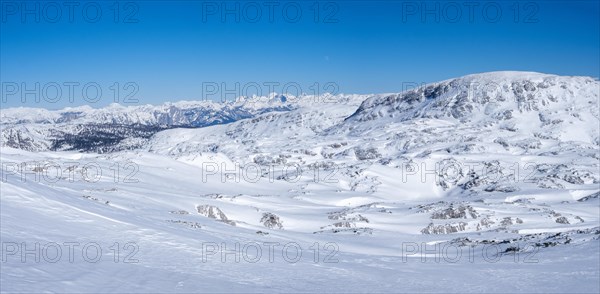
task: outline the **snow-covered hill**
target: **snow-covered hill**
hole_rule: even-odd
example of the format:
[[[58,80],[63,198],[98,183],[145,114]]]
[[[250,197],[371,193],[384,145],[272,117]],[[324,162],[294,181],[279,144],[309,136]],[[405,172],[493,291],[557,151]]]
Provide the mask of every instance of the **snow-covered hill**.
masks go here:
[[[110,292],[193,292],[202,291],[281,292],[600,292],[600,82],[586,77],[567,77],[525,72],[494,72],[447,80],[398,94],[309,96],[254,108],[249,117],[199,128],[150,129],[140,143],[118,141],[132,149],[101,154],[69,151],[53,152],[42,146],[35,152],[3,146],[1,158],[3,163],[1,209],[3,263],[0,276],[2,291],[38,291],[87,292],[89,285],[101,285]],[[28,134],[39,134],[31,142],[44,142],[46,129],[91,126],[94,120],[83,115],[80,122],[49,123],[8,121],[2,126],[28,127]],[[35,263],[31,254],[21,261],[22,243],[32,249],[37,244],[61,243],[64,257],[54,264],[44,259]],[[86,244],[103,249],[101,260],[68,259],[65,242],[79,242],[78,257]],[[152,120],[138,120],[136,128],[161,127]],[[111,130],[127,135],[127,123]]]

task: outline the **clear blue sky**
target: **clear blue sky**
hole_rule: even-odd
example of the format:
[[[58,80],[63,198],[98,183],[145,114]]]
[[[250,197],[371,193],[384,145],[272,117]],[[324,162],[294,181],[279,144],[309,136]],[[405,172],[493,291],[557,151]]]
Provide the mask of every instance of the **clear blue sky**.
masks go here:
[[[120,86],[119,101],[134,88],[122,89],[127,82],[133,82],[140,88],[134,96],[141,104],[220,97],[221,88],[216,95],[206,95],[205,83],[225,84],[229,89],[251,82],[259,83],[263,92],[269,90],[264,82],[278,82],[275,91],[280,92],[285,83],[297,83],[307,94],[315,90],[309,86],[318,82],[323,93],[325,84],[332,82],[340,87],[334,91],[345,93],[371,93],[400,92],[406,84],[431,82],[478,72],[505,70],[535,71],[564,75],[584,75],[596,77],[600,76],[600,13],[598,1],[532,1],[478,2],[476,6],[469,6],[472,1],[455,1],[456,7],[443,1],[412,2],[408,1],[376,1],[318,2],[306,0],[289,4],[283,1],[271,9],[267,2],[257,0],[258,7],[239,1],[216,2],[196,1],[132,1],[129,7],[122,1],[117,9],[114,1],[79,2],[70,20],[70,7],[59,1],[59,7],[47,7],[45,2],[2,2],[0,70],[4,90],[2,107],[28,106],[58,108],[90,104],[80,97],[82,86],[93,81],[104,91],[101,100],[91,106],[99,107],[113,102],[112,84],[118,82]],[[66,87],[56,103],[34,102],[34,94],[29,95],[27,104],[20,101],[20,93],[9,85],[25,85],[29,88],[76,81],[74,102],[69,101]],[[223,16],[222,8],[235,9],[238,4],[240,11]],[[96,3],[100,3],[101,16],[94,23]],[[302,16],[295,22],[298,2]],[[33,14],[23,14],[23,9],[33,9]],[[115,23],[116,9],[119,13]]]

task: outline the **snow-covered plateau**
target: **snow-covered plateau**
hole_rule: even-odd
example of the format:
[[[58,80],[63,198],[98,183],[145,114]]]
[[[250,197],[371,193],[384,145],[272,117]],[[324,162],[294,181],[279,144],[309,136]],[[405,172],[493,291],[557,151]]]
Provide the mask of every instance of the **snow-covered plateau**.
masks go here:
[[[154,106],[111,106],[99,109],[82,107],[53,111],[31,108],[2,109],[0,113],[2,174],[0,204],[1,292],[116,292],[120,293],[213,292],[557,292],[600,292],[600,82],[594,78],[561,76],[527,72],[491,72],[447,80],[394,94],[301,96],[277,95],[241,99],[225,103],[187,101]]]

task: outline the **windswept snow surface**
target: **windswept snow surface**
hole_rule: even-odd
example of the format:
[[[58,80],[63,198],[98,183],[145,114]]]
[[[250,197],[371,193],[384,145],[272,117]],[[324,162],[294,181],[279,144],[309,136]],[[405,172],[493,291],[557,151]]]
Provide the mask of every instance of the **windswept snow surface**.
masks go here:
[[[170,129],[153,134],[140,148],[101,154],[70,151],[51,152],[16,149],[3,144],[0,219],[2,251],[0,290],[4,292],[396,292],[600,292],[600,129],[599,112],[600,82],[589,77],[566,77],[526,72],[496,72],[466,76],[425,86],[397,94],[304,96],[290,102],[276,102],[280,107],[261,106],[250,117],[200,128]],[[32,116],[25,121],[2,121],[3,127],[33,126],[43,132],[44,126]],[[99,114],[110,121],[111,111],[95,110],[91,120]],[[118,117],[135,117],[123,109],[114,114]],[[20,110],[3,111],[3,120]]]

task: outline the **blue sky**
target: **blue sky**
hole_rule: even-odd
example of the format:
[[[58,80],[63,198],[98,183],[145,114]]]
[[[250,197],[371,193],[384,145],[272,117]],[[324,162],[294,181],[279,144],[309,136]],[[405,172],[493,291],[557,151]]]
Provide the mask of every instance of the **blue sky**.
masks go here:
[[[70,20],[70,7],[59,1],[57,7],[34,1],[23,3],[3,0],[0,24],[0,79],[2,83],[2,107],[30,106],[55,109],[86,104],[99,108],[115,101],[156,104],[168,101],[228,98],[241,94],[252,94],[256,88],[243,85],[258,84],[263,95],[270,89],[281,92],[285,84],[290,92],[314,93],[316,84],[319,92],[332,91],[339,93],[381,93],[402,91],[407,85],[437,81],[473,73],[502,70],[524,70],[566,75],[584,75],[596,77],[600,76],[600,11],[598,1],[507,1],[501,2],[445,1],[350,1],[342,2],[320,1],[278,1],[278,6],[268,6],[274,1],[225,1],[140,1],[120,2],[118,8],[114,1],[88,2],[78,1]],[[97,99],[82,99],[82,87],[93,82],[89,96],[96,97],[94,90],[99,87],[103,94]],[[76,83],[71,101],[65,83]],[[28,93],[25,104],[20,100],[23,93]],[[224,9],[234,9],[230,14],[222,15]],[[54,92],[60,84],[61,96]],[[136,93],[127,101],[125,95]],[[223,85],[231,94],[224,94]],[[115,82],[120,90],[116,96]],[[35,12],[22,14],[27,9]],[[95,10],[102,12],[97,18]]]

